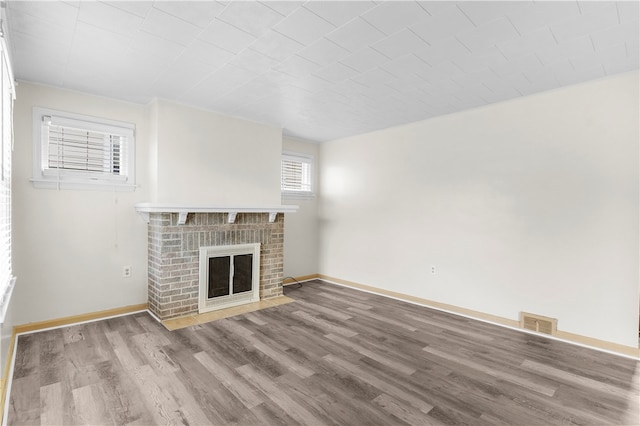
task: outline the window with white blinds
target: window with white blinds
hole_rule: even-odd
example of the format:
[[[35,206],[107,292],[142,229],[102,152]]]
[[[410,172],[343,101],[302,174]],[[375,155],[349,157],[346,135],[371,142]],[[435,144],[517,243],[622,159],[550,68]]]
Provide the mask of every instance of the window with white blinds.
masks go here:
[[[134,125],[127,123],[116,122],[41,108],[34,108],[34,155],[38,147],[37,158],[34,157],[34,184],[38,187],[52,187],[72,189],[79,186],[133,189],[135,187],[134,160]]]
[[[314,160],[312,156],[293,153],[283,153],[281,163],[281,191],[283,196],[298,197],[309,197],[313,196],[314,187],[313,176],[313,164]]]
[[[13,275],[11,252],[12,239],[11,200],[11,181],[13,138],[13,101],[15,97],[15,88],[10,64],[4,40],[0,44],[0,91],[1,95],[0,104],[0,137],[1,141],[0,156],[0,276],[0,323],[4,322],[6,311],[16,279]]]

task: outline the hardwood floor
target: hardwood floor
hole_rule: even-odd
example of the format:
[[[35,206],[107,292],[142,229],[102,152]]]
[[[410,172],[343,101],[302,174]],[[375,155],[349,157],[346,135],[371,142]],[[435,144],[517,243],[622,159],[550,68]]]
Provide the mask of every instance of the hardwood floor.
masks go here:
[[[615,424],[634,425],[639,423],[639,365],[637,361],[534,336],[383,297],[325,283],[308,282],[301,289],[291,285],[284,292],[296,302],[170,332],[144,313],[19,336],[8,414],[8,424],[96,424],[285,425],[506,424],[510,425],[559,424]]]

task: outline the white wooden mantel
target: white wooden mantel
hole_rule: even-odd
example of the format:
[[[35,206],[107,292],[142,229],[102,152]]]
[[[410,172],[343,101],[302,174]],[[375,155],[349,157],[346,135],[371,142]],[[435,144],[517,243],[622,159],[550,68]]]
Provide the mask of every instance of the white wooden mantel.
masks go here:
[[[178,213],[178,225],[185,225],[189,213],[228,213],[228,223],[234,223],[238,213],[269,213],[269,223],[274,223],[278,213],[294,213],[298,210],[299,206],[295,205],[269,205],[247,206],[238,207],[232,206],[208,205],[192,204],[158,203],[145,202],[135,204],[134,206],[137,212],[141,215],[145,222],[149,223],[150,213]]]

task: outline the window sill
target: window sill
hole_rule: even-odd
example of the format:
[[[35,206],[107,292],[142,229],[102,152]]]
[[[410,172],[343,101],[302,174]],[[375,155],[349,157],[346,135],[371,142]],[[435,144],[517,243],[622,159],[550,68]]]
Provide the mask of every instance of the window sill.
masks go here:
[[[314,198],[315,198],[315,193],[311,192],[284,192],[284,191],[281,193],[282,199],[295,199],[299,200],[301,199],[306,200],[310,200]]]
[[[0,296],[0,324],[3,324],[5,319],[6,313],[10,302],[14,287],[15,287],[16,277],[11,277],[9,284],[5,290],[4,294]]]
[[[41,179],[31,179],[33,186],[38,189],[55,189],[78,190],[96,190],[113,191],[132,192],[136,190],[136,185],[101,181],[92,182],[82,181],[72,181],[68,180],[64,181]]]

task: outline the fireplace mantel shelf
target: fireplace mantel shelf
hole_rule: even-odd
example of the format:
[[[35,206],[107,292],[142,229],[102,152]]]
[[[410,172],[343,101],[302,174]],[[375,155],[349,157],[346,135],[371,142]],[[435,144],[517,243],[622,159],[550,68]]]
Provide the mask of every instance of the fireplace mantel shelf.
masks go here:
[[[237,213],[269,213],[269,222],[274,222],[278,213],[294,213],[298,210],[298,205],[272,205],[240,206],[242,207],[232,206],[209,205],[195,204],[159,203],[144,202],[146,203],[138,203],[134,205],[135,209],[143,218],[148,224],[150,213],[178,213],[178,225],[185,225],[188,213],[228,213],[228,223],[234,223]]]

